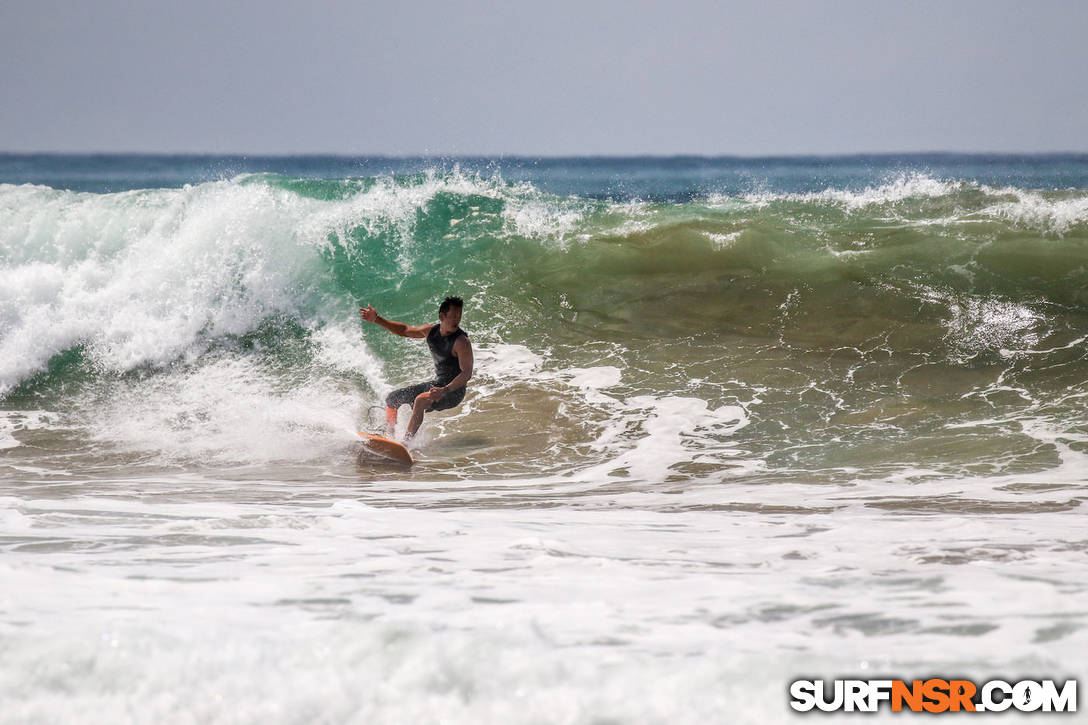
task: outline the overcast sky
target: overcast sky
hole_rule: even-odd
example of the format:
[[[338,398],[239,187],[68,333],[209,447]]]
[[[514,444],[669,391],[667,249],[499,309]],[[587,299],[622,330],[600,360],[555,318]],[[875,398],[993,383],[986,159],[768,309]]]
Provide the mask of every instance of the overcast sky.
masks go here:
[[[901,151],[1088,151],[1088,3],[1000,0],[768,2],[517,1],[467,2],[249,0],[1,0],[0,5],[0,150],[257,153],[614,155],[687,153],[748,155]]]

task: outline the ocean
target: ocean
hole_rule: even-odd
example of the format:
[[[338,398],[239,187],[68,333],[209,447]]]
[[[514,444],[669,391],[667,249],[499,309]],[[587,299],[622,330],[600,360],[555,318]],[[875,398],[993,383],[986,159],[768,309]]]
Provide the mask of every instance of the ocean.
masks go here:
[[[0,723],[774,723],[792,719],[788,684],[797,679],[875,678],[1072,679],[1088,667],[1088,155],[1014,156],[933,155],[771,158],[402,158],[0,155]],[[429,378],[432,366],[423,341],[396,337],[359,319],[361,305],[408,324],[433,323],[443,297],[460,294],[477,365],[462,406],[426,416],[408,470],[367,455],[356,432],[378,430],[385,393]]]

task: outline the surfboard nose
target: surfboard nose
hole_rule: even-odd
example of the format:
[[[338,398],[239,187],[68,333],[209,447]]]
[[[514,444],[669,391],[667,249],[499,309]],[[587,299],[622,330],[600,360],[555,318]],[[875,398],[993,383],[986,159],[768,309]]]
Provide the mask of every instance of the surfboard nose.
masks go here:
[[[399,442],[380,436],[363,432],[357,432],[368,450],[382,457],[399,462],[410,467],[414,463],[408,450]]]

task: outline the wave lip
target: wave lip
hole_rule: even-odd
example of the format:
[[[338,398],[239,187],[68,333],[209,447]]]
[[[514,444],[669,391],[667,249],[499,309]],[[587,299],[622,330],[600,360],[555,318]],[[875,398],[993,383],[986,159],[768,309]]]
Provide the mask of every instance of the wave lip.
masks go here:
[[[7,391],[62,352],[79,348],[99,371],[125,372],[144,365],[161,366],[183,358],[195,359],[218,337],[247,333],[269,315],[295,313],[304,302],[295,291],[313,292],[320,269],[314,247],[324,243],[320,232],[303,223],[313,210],[311,202],[269,187],[235,181],[171,190],[95,195],[9,187],[0,192],[5,214],[14,217],[0,239],[3,266],[0,270],[0,394]]]
[[[751,204],[764,206],[773,202],[784,201],[811,204],[831,203],[850,211],[857,211],[871,206],[896,203],[909,199],[939,198],[953,195],[978,186],[968,182],[937,179],[920,171],[908,174],[901,174],[877,186],[868,186],[860,190],[829,188],[816,192],[790,193],[755,192],[740,197]]]
[[[1037,231],[1044,234],[1052,234],[1060,237],[1088,223],[1088,194],[1072,196],[1068,194],[1053,195],[1057,198],[1049,198],[1040,192],[1012,191],[1013,200],[998,202],[982,210],[979,215],[1006,221],[1019,228]]]

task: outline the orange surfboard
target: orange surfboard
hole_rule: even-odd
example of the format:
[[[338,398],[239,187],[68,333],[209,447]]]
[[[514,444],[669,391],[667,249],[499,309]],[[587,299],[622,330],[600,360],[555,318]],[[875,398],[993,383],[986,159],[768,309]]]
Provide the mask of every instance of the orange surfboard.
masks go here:
[[[402,444],[384,437],[362,432],[358,432],[368,450],[380,456],[409,466],[414,463],[409,452]]]

